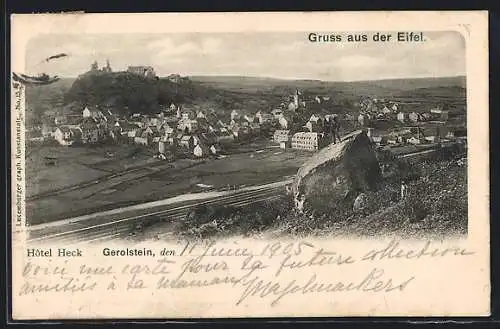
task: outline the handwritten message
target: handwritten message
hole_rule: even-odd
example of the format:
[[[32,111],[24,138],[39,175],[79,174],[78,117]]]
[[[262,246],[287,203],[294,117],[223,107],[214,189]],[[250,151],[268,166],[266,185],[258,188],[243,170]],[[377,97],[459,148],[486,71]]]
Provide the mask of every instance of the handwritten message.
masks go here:
[[[424,259],[440,259],[454,257],[468,257],[475,252],[456,246],[433,245],[430,241],[409,248],[394,239],[382,247],[350,253],[345,250],[332,250],[308,241],[265,243],[251,249],[235,242],[218,242],[212,241],[201,243],[186,242],[173,248],[143,249],[102,247],[101,255],[94,255],[91,262],[88,257],[57,260],[53,258],[27,258],[22,270],[22,281],[17,290],[17,296],[48,294],[76,294],[86,292],[112,293],[116,292],[150,290],[157,291],[191,289],[223,286],[237,292],[232,304],[239,306],[253,299],[258,299],[272,307],[295,295],[332,294],[343,294],[353,292],[391,294],[404,292],[418,281],[418,275],[391,270],[398,267],[387,264],[396,262],[412,262]]]

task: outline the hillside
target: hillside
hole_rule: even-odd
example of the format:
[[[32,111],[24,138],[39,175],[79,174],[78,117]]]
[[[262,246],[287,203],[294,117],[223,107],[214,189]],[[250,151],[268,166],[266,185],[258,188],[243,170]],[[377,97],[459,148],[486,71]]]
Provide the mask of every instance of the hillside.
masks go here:
[[[30,85],[26,85],[26,119],[29,124],[38,124],[41,120],[42,113],[53,111],[57,108],[64,106],[64,96],[71,87],[75,80],[72,78],[62,78],[56,82],[51,84],[38,86]]]
[[[279,96],[266,94],[251,94],[217,89],[187,80],[182,83],[176,83],[164,78],[151,79],[127,72],[106,73],[102,72],[89,72],[77,78],[63,99],[66,104],[73,103],[110,106],[125,114],[136,113],[157,113],[162,105],[170,105],[172,102],[194,108],[213,108],[217,111],[226,114],[235,109],[250,109],[254,111],[261,109],[266,109],[273,103],[279,102]]]

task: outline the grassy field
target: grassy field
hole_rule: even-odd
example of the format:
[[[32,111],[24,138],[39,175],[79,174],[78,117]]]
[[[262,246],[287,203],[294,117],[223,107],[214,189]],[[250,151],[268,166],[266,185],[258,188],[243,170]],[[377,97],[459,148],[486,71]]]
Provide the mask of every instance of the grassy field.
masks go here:
[[[112,173],[122,171],[134,166],[145,165],[155,161],[153,158],[142,153],[138,153],[135,147],[126,145],[111,145],[92,147],[70,147],[33,145],[26,149],[26,177],[27,183],[26,188],[28,197],[41,193],[57,190],[97,179]],[[47,158],[51,158],[56,159],[53,165],[48,164]]]
[[[299,167],[312,155],[308,152],[285,151],[277,148],[270,148],[244,153],[233,154],[221,159],[183,159],[170,163],[155,160],[143,154],[136,154],[135,165],[140,169],[117,176],[106,178],[111,172],[119,172],[123,167],[123,160],[118,159],[123,156],[131,165],[132,161],[126,148],[116,146],[98,151],[67,148],[42,149],[30,156],[35,159],[45,154],[56,155],[61,159],[56,167],[44,168],[43,163],[37,169],[42,170],[43,176],[38,173],[35,167],[30,168],[32,184],[37,186],[50,181],[50,188],[63,187],[93,179],[102,178],[99,183],[33,200],[27,202],[27,219],[32,224],[51,221],[136,203],[158,200],[186,193],[206,191],[207,189],[196,185],[201,184],[211,186],[210,190],[216,190],[245,186],[256,185],[283,180],[296,173]],[[109,158],[101,154],[114,154]]]

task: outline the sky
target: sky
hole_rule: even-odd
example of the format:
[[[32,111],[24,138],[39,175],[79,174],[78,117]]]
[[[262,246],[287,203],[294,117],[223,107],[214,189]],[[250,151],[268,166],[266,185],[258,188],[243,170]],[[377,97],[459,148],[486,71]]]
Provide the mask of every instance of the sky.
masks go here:
[[[394,78],[437,77],[465,75],[465,40],[458,32],[425,32],[425,42],[371,42],[373,32],[355,32],[368,35],[368,42],[333,42],[313,43],[308,40],[308,33],[313,32],[320,34],[340,34],[345,39],[349,32],[333,32],[310,31],[302,33],[222,33],[124,34],[41,35],[30,40],[27,47],[26,74],[37,74],[44,73],[66,77],[75,77],[88,71],[92,62],[96,60],[101,68],[108,58],[114,71],[126,70],[127,66],[148,65],[153,66],[160,77],[175,73],[184,75],[235,75],[282,78],[287,79],[313,79],[329,81],[342,81],[373,80]],[[70,56],[46,62],[43,59],[58,53],[66,53]]]

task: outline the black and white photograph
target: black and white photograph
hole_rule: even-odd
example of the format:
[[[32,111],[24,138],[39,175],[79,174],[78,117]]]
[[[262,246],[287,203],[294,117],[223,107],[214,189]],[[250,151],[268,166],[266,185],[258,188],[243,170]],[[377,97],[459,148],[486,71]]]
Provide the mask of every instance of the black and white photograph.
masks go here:
[[[26,219],[33,241],[105,242],[116,238],[129,240],[226,237],[232,235],[410,236],[417,237],[467,235],[467,115],[464,38],[459,32],[445,31],[421,33],[403,32],[393,36],[402,40],[388,45],[374,42],[362,43],[362,38],[384,38],[387,33],[370,31],[353,33],[343,31],[338,33],[211,33],[112,35],[44,35],[31,39],[27,46],[26,71],[16,76],[26,84],[26,170],[27,180]]]
[[[15,320],[114,319],[162,319],[390,316],[474,316],[490,314],[487,12],[364,12],[284,13],[230,13],[40,14],[14,15],[12,22],[11,122],[12,134],[12,313]]]

